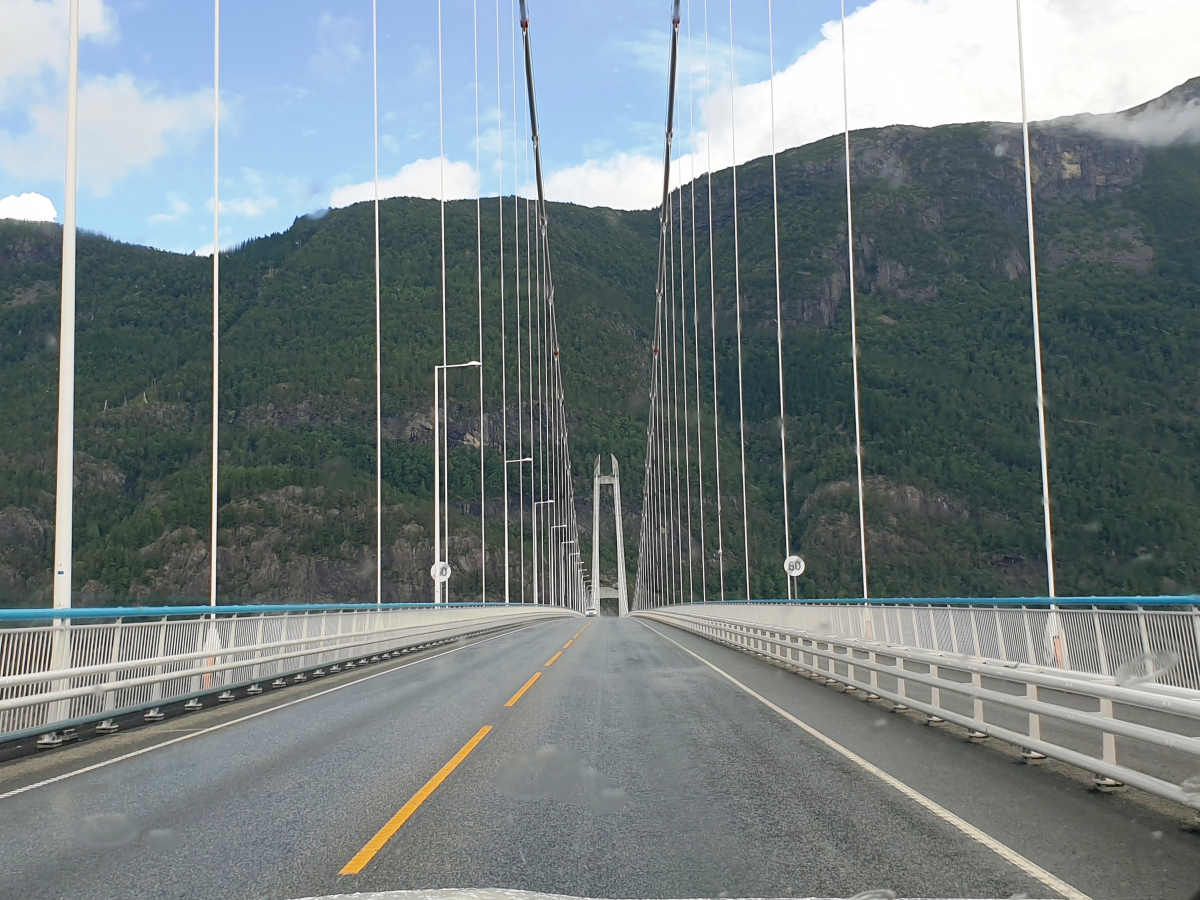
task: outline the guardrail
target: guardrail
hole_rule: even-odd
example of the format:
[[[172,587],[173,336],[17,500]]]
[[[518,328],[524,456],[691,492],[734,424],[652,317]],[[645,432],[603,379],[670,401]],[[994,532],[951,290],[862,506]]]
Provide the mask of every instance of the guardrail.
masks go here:
[[[1118,678],[1135,677],[1145,664],[1161,671],[1158,682],[1200,690],[1200,598],[1094,598],[1053,600],[1046,598],[1009,598],[985,601],[961,599],[861,601],[716,602],[659,607],[671,611],[701,610],[721,618],[787,627],[819,635],[832,635],[1025,664],[1046,666]]]
[[[216,693],[224,701],[239,687],[259,694],[262,683],[282,684],[336,672],[406,650],[467,635],[551,617],[578,614],[561,607],[489,604],[399,604],[385,605],[171,607],[52,610],[0,610],[0,621],[24,624],[0,628],[0,742],[45,734],[45,745],[54,745],[59,731],[145,709],[148,719],[161,718],[160,706],[185,700],[198,709],[202,697]]]
[[[1121,678],[1024,662],[1005,661],[945,650],[934,650],[748,620],[748,616],[763,615],[769,607],[745,606],[716,615],[713,606],[696,604],[635,613],[722,643],[776,660],[828,684],[840,684],[868,699],[888,699],[899,709],[912,709],[925,713],[933,725],[947,720],[968,729],[973,740],[993,737],[1023,748],[1027,758],[1053,757],[1093,773],[1098,787],[1107,788],[1128,784],[1200,811],[1200,691],[1168,684],[1161,660],[1141,659],[1142,669],[1128,668]]]

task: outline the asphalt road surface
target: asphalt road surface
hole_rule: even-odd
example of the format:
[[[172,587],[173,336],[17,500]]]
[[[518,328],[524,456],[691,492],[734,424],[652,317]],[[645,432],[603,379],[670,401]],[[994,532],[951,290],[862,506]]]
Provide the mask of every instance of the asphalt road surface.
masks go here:
[[[0,766],[0,897],[17,898],[272,900],[380,890],[493,887],[608,898],[844,897],[886,887],[902,897],[1087,897],[1184,899],[1200,887],[1200,836],[1179,829],[1179,819],[1119,794],[1098,794],[1052,768],[1017,765],[1010,757],[825,688],[757,659],[659,624],[632,620],[570,618],[458,645]]]

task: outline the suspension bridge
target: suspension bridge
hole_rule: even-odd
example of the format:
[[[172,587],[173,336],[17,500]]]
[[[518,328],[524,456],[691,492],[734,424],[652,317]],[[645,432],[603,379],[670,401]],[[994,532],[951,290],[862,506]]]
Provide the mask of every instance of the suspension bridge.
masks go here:
[[[476,355],[450,356],[445,201],[439,202],[442,356],[431,372],[434,546],[427,603],[384,603],[382,565],[375,566],[375,603],[236,605],[221,601],[218,566],[211,565],[207,606],[81,608],[72,603],[75,197],[79,0],[72,0],[53,607],[0,610],[0,879],[9,897],[304,897],[446,888],[601,897],[1194,897],[1200,809],[1200,615],[1195,597],[1062,597],[1056,592],[1028,116],[1022,126],[1047,595],[1021,598],[872,598],[864,495],[854,241],[847,241],[861,597],[798,601],[806,564],[792,540],[774,108],[771,94],[773,244],[782,516],[775,535],[752,534],[749,522],[736,148],[731,206],[737,379],[718,385],[712,170],[686,177],[674,141],[682,30],[691,90],[693,4],[674,0],[662,31],[668,89],[641,503],[623,505],[618,458],[592,460],[591,560],[583,555],[565,385],[575,364],[560,347],[552,259],[555,226],[546,202],[534,69],[533,20],[525,0],[511,10],[514,123],[518,73],[523,73],[524,150],[532,165],[532,196],[499,195],[500,229],[512,228],[514,257],[499,256],[504,585],[481,583],[478,598],[452,594],[449,460],[452,381],[474,374],[481,431],[486,415],[483,252],[476,252]],[[376,560],[383,559],[378,80],[375,78]],[[733,503],[724,495],[717,405],[702,403],[701,356],[712,356],[712,397],[736,394],[739,472]],[[213,250],[211,558],[216,557],[218,527],[220,250]],[[750,544],[774,541],[788,595],[754,597]],[[611,488],[616,552],[613,588],[601,586],[601,497]],[[843,91],[847,234],[853,235],[852,135],[848,99]],[[623,510],[639,510],[635,583],[627,587]],[[483,435],[479,441],[480,559],[489,552]],[[220,0],[214,3],[214,90],[220,98]],[[708,89],[708,3],[698,17]],[[727,532],[741,537],[740,570],[728,565]],[[1014,3],[1024,112],[1024,56],[1019,0]],[[479,130],[479,9],[475,7],[477,151]],[[734,3],[728,3],[730,84],[734,83]],[[214,247],[219,247],[218,169],[214,166]],[[444,132],[439,4],[439,135]],[[497,105],[502,11],[496,3]],[[482,248],[481,197],[476,199],[476,249]],[[707,311],[713,340],[703,347],[699,328]]]

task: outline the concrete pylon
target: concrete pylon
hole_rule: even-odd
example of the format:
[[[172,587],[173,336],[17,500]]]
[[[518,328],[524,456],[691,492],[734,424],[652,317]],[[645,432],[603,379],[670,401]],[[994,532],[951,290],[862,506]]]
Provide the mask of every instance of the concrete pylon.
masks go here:
[[[620,616],[627,616],[628,610],[626,568],[625,562],[619,468],[615,455],[610,454],[611,464],[611,475],[601,475],[601,458],[598,454],[594,469],[592,552],[591,596],[589,600],[590,605],[599,612],[600,586],[600,494],[602,485],[612,484],[614,494],[615,526],[617,549],[617,590]]]

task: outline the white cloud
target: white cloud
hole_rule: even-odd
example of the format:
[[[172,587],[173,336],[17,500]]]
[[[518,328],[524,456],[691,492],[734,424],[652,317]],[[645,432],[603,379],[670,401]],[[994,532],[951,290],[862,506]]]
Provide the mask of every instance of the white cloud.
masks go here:
[[[662,159],[639,154],[622,154],[604,161],[589,160],[583,164],[554,172],[545,178],[546,199],[589,206],[601,205],[621,209],[643,209],[657,206],[662,200]]]
[[[134,169],[144,167],[168,152],[173,141],[186,140],[212,126],[212,91],[205,90],[174,96],[162,96],[125,73],[110,77],[94,75],[81,85],[79,95],[79,181],[101,196],[110,192],[113,184]],[[14,177],[51,178],[61,175],[64,151],[64,107],[56,104],[35,104],[27,111],[33,127],[18,136],[0,129],[0,167]]]
[[[1098,116],[1088,114],[1072,117],[1067,120],[1078,127],[1111,137],[1152,145],[1165,145],[1181,140],[1200,143],[1200,97],[1183,98],[1176,97],[1160,98],[1129,114]]]
[[[240,173],[240,187],[244,190],[248,190],[249,196],[226,198],[222,198],[220,202],[221,213],[250,218],[258,217],[278,207],[278,198],[270,194],[264,177],[261,172],[250,168],[243,168]],[[214,207],[211,197],[205,205],[210,213]],[[223,177],[222,182],[227,182]]]
[[[850,123],[854,129],[900,124],[927,126],[983,120],[1020,121],[1015,9],[1012,0],[876,0],[847,17]],[[1027,0],[1022,4],[1030,118],[1040,120],[1085,113],[1110,113],[1147,101],[1200,73],[1200,3],[1190,0]],[[843,126],[840,24],[825,24],[820,42],[774,77],[776,146],[780,151],[841,132]],[[591,205],[657,205],[661,191],[661,163],[646,157],[620,157],[593,161],[549,175],[557,197]],[[689,147],[687,131],[677,125],[676,147],[694,154],[683,161],[685,178],[706,170],[710,138],[713,169],[727,167],[732,159],[731,97],[728,87],[714,91],[703,119],[706,127]],[[770,81],[739,86],[734,92],[738,163],[770,153]],[[1139,117],[1140,125],[1125,135],[1146,138],[1193,134],[1199,126],[1186,111]],[[676,121],[686,123],[685,106]],[[702,79],[692,85],[703,92]]]
[[[61,179],[64,165],[65,97],[69,0],[0,0],[0,108],[16,111],[27,123],[23,129],[0,129],[0,171],[19,180]],[[102,196],[131,171],[146,166],[169,151],[174,143],[210,126],[212,115],[212,91],[202,90],[188,94],[165,95],[127,73],[110,76],[81,76],[79,103],[79,183]],[[83,39],[110,43],[118,40],[117,14],[104,0],[80,0],[80,32]]]
[[[0,30],[0,107],[26,94],[29,86],[21,83],[38,77],[48,70],[54,73],[66,74],[69,15],[69,0],[0,0],[0,21],[5,25]],[[102,42],[114,41],[117,36],[117,14],[101,0],[82,0],[80,7],[80,39]]]
[[[346,76],[364,56],[357,42],[360,27],[359,22],[353,19],[337,17],[326,11],[319,20],[317,29],[318,51],[309,58],[310,69],[316,74],[335,80],[340,80]]]
[[[152,224],[162,224],[177,221],[190,212],[190,207],[187,202],[175,195],[169,194],[167,198],[169,203],[169,212],[161,213],[149,217],[147,221]]]
[[[250,198],[239,198],[221,202],[221,212],[250,218],[257,217],[278,206],[278,199],[271,197],[254,197]]]
[[[478,175],[469,163],[432,159],[418,159],[402,167],[397,174],[380,180],[380,198],[403,196],[438,199],[444,182],[445,199],[449,200],[474,198],[477,194],[479,182]],[[339,208],[374,198],[374,183],[369,181],[337,188],[332,191],[329,205],[333,208]]]
[[[29,192],[18,195],[10,195],[0,199],[0,219],[14,219],[32,221],[55,221],[57,217],[57,212],[51,200],[43,195],[36,193]]]

